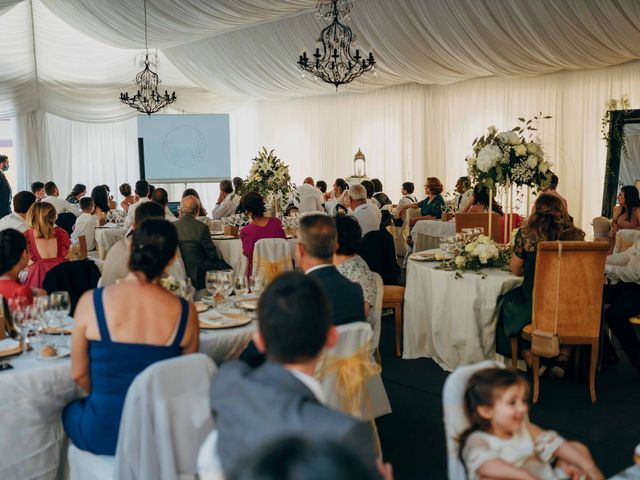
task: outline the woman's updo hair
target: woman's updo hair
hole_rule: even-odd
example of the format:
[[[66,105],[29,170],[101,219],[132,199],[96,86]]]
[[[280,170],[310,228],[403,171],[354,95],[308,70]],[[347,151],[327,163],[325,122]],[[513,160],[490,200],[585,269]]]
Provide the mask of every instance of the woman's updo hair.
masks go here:
[[[130,271],[143,273],[146,277],[148,281],[152,281],[161,275],[169,262],[175,254],[178,244],[177,232],[172,223],[164,219],[154,218],[149,218],[142,221],[136,228],[133,234],[129,264]]]
[[[265,210],[265,206],[264,201],[262,197],[259,193],[255,192],[248,192],[242,196],[240,202],[240,206],[248,213],[255,217],[259,218],[264,216]]]
[[[25,235],[14,229],[7,229],[0,232],[0,275],[4,274],[13,268],[19,262],[21,257],[27,246]]]

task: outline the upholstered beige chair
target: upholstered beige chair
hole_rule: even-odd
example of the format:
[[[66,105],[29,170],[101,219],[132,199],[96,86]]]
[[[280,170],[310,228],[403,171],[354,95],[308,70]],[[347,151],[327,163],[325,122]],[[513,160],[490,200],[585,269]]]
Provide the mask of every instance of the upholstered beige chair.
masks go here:
[[[533,329],[549,332],[556,331],[561,345],[591,345],[589,377],[589,385],[592,403],[596,401],[595,378],[599,349],[601,325],[603,282],[605,262],[609,245],[603,242],[558,241],[538,243],[532,305],[532,322],[522,330],[521,335],[525,340],[531,341]],[[537,403],[539,396],[539,380],[540,358],[535,354],[533,360],[534,379],[533,402]],[[511,337],[512,361],[515,368],[517,360],[517,337]],[[557,330],[555,328],[557,318]]]
[[[465,228],[471,228],[480,227],[484,228],[485,235],[489,236],[496,242],[500,242],[500,216],[498,213],[492,212],[491,234],[489,235],[489,213],[464,213],[456,214],[455,219],[456,232],[460,232]]]

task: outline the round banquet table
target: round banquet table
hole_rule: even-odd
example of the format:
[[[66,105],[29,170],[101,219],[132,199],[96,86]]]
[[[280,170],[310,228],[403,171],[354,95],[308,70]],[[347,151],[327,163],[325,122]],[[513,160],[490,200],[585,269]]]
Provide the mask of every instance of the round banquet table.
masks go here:
[[[411,230],[411,236],[414,241],[414,251],[420,251],[439,248],[440,239],[453,236],[455,235],[455,221],[445,222],[438,220],[419,220]]]
[[[445,370],[450,371],[459,366],[495,358],[495,330],[497,319],[497,305],[499,297],[522,283],[522,279],[500,269],[483,269],[479,275],[474,272],[465,272],[462,278],[455,278],[455,272],[435,269],[439,262],[421,262],[409,259],[407,269],[407,276],[404,303],[404,342],[403,359],[413,359],[423,357],[431,358]]]
[[[106,224],[105,226],[96,228],[95,237],[99,258],[104,260],[108,252],[115,243],[124,238],[127,230],[123,226],[115,224]]]
[[[15,368],[0,373],[0,421],[0,479],[33,479],[54,480],[66,477],[67,467],[66,447],[68,440],[63,430],[61,419],[62,410],[72,400],[81,396],[83,391],[71,380],[71,363],[69,358],[44,360],[19,356],[7,360]],[[225,360],[237,358],[250,341],[257,327],[255,320],[249,324],[236,328],[209,330],[200,330],[200,351],[208,355],[219,365]]]
[[[224,261],[229,265],[230,265],[236,274],[242,271],[244,266],[243,261],[244,257],[242,251],[242,244],[240,238],[226,239],[214,236],[213,237],[213,242],[218,252]],[[297,243],[297,238],[290,238],[288,241],[292,258],[295,265],[295,250]]]

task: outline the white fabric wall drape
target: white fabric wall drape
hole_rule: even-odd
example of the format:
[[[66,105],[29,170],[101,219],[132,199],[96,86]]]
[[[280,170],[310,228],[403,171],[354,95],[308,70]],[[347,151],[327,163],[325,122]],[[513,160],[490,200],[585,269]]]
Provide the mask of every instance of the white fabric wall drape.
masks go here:
[[[626,185],[635,185],[635,181],[640,180],[640,124],[629,124],[625,126],[626,145],[628,154],[626,157],[622,151],[621,153],[621,157],[619,177],[619,183]]]

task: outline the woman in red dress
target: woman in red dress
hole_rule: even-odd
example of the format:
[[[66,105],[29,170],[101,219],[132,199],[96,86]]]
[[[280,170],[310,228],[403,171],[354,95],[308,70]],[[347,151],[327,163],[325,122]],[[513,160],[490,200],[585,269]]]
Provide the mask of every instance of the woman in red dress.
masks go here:
[[[24,233],[27,243],[31,263],[29,267],[25,284],[35,288],[41,288],[46,273],[54,267],[65,261],[71,244],[69,235],[66,231],[55,225],[56,211],[52,204],[44,202],[33,204],[27,213],[26,220],[30,228]]]
[[[24,235],[15,229],[8,229],[0,232],[0,295],[8,301],[13,298],[24,297],[27,304],[31,304],[33,300],[32,290],[29,286],[23,285],[18,281],[19,273],[28,265],[29,259],[29,254],[27,250],[27,244]]]

